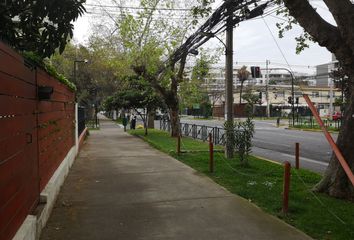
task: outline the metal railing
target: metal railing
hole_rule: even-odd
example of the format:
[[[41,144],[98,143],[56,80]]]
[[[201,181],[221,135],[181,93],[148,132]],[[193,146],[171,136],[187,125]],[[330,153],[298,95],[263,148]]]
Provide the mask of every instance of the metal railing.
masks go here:
[[[98,117],[96,115],[94,119],[85,119],[85,124],[87,128],[92,129],[98,129],[100,126],[100,122]]]
[[[320,128],[318,124],[315,119],[311,116],[305,117],[301,116],[303,117],[297,117],[296,116],[295,121],[293,126],[292,119],[289,118],[289,127],[302,128]],[[327,119],[323,119],[323,122],[326,128],[332,129],[335,130],[339,130],[342,124],[342,120],[340,119],[336,120],[332,120],[332,121]]]
[[[80,136],[81,134],[84,130],[86,126],[85,125],[85,108],[83,107],[78,107],[78,135]]]
[[[198,139],[204,141],[208,141],[208,137],[211,132],[213,143],[216,145],[225,145],[225,133],[224,128],[201,125],[185,123],[180,123],[180,132],[181,136],[190,137],[194,139]],[[160,130],[171,132],[171,126],[170,121],[162,120],[160,120]]]

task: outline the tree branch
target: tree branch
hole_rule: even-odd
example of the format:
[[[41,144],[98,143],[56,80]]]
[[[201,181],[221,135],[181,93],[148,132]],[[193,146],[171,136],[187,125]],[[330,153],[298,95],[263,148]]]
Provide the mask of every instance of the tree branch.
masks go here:
[[[150,25],[152,21],[153,15],[155,11],[158,4],[159,4],[160,0],[157,0],[154,4],[151,10],[148,14],[148,16],[145,23],[143,31],[141,33],[138,43],[139,48],[141,48],[141,45],[143,40],[149,32]],[[146,43],[146,40],[145,41]]]
[[[334,0],[324,0],[324,1],[335,20],[338,26],[338,28],[347,44],[351,49],[354,53],[354,33],[353,29],[354,23],[354,5],[348,0],[340,0],[342,1]]]
[[[183,75],[185,67],[186,62],[187,54],[184,54],[181,59],[181,60],[178,73],[177,74],[177,81],[180,82],[183,80]]]
[[[300,0],[296,1],[290,0],[284,0],[284,5],[288,8],[290,13],[299,23],[311,36],[319,45],[327,48],[331,52],[335,54],[338,60],[340,60],[343,65],[346,69],[349,69],[353,62],[352,57],[352,51],[345,41],[342,37],[337,27],[334,26],[325,21],[315,10],[309,3],[307,0]]]

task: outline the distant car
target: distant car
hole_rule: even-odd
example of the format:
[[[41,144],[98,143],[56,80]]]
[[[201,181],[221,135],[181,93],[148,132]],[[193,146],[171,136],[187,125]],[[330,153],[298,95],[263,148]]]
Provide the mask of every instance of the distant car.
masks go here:
[[[156,113],[155,116],[155,120],[163,120],[168,121],[169,119],[169,117],[167,113]]]
[[[334,114],[332,116],[332,120],[335,121],[340,120],[342,118],[342,114],[339,112],[334,112]]]

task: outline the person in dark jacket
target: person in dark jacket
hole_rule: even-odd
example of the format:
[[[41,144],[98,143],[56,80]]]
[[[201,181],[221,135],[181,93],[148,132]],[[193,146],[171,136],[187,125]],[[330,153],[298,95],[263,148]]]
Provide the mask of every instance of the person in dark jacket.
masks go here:
[[[133,116],[132,121],[131,119],[131,124],[130,128],[133,129],[135,129],[136,125],[136,116]]]

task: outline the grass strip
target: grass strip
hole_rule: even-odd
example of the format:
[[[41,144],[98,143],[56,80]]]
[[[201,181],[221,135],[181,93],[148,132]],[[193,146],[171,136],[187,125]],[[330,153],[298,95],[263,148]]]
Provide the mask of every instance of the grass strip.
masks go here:
[[[185,152],[178,156],[176,153],[176,139],[170,137],[168,133],[158,130],[149,130],[149,134],[146,137],[143,130],[128,131],[133,135],[139,136],[152,146],[170,155],[198,171],[203,173],[233,193],[247,199],[267,212],[280,218],[316,239],[341,239],[345,240],[354,239],[354,203],[329,197],[326,195],[312,192],[311,189],[322,177],[318,174],[305,170],[298,170],[292,169],[291,178],[289,213],[285,216],[281,213],[282,199],[283,175],[283,166],[262,160],[252,156],[249,158],[250,167],[244,167],[239,164],[239,160],[237,156],[231,160],[226,160],[220,151],[214,154],[215,164],[215,173],[210,174],[208,170],[208,162],[209,154],[206,150],[208,149],[208,144],[200,141],[189,138],[182,138],[182,148]]]

